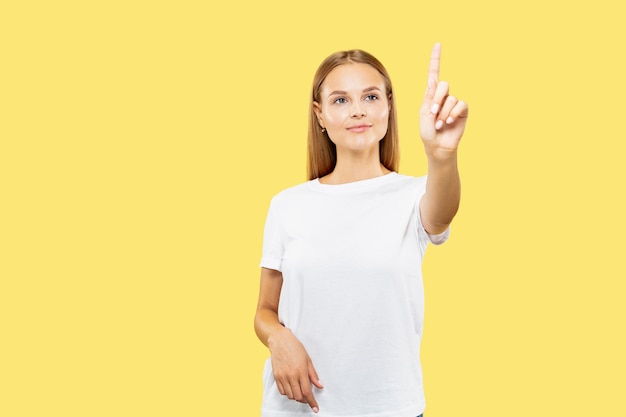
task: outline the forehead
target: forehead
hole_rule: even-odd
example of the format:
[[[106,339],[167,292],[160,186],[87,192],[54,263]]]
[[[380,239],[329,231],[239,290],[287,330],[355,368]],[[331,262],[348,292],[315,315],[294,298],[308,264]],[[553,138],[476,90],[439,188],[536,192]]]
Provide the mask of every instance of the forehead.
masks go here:
[[[375,86],[381,89],[381,91],[385,91],[385,82],[383,76],[373,67],[367,64],[361,63],[348,63],[335,67],[327,76],[322,85],[322,91],[327,94],[333,91],[361,91],[367,88]]]

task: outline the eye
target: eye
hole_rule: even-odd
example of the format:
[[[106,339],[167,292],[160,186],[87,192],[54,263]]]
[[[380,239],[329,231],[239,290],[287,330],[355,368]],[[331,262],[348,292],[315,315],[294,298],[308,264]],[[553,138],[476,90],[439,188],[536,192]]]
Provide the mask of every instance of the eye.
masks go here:
[[[369,101],[373,101],[378,100],[379,97],[378,96],[374,94],[370,94],[365,97],[365,100]]]
[[[342,97],[340,97],[336,99],[333,103],[338,104],[342,104],[347,102],[346,98]]]

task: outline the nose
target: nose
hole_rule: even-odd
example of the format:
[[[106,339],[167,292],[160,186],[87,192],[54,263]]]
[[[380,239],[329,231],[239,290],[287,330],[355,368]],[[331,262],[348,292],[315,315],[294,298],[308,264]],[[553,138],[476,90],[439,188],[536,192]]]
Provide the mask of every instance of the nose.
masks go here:
[[[360,101],[356,101],[353,105],[351,111],[351,117],[354,118],[361,118],[367,115],[366,114],[366,113],[362,103]]]

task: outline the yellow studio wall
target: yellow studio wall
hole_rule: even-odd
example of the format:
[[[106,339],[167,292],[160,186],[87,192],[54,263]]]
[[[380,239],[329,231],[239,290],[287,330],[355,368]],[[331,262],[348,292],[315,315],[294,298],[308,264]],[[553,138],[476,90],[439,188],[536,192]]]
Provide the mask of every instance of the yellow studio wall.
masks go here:
[[[262,366],[268,352],[254,336],[252,323],[257,293],[263,224],[270,198],[281,189],[305,180],[305,140],[310,82],[320,60],[338,49],[362,48],[379,57],[392,75],[397,100],[402,146],[401,172],[421,176],[426,169],[418,134],[417,113],[425,84],[430,47],[438,40],[443,44],[442,77],[451,83],[452,93],[469,101],[471,118],[459,152],[464,195],[449,243],[429,250],[425,260],[426,322],[423,353],[428,416],[505,416],[626,415],[623,403],[625,363],[623,237],[625,231],[623,98],[625,94],[622,15],[614,2],[465,2],[427,3],[363,1],[355,4],[322,0],[314,3],[280,2],[7,2],[0,6],[0,416],[259,416]]]

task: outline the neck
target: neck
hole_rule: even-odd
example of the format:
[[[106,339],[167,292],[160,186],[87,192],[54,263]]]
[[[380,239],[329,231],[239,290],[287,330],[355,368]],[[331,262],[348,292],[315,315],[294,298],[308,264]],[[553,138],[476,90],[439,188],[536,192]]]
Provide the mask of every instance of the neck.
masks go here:
[[[326,184],[341,184],[370,179],[388,174],[390,170],[383,166],[379,159],[378,150],[375,154],[367,155],[342,154],[338,152],[336,166],[332,172],[324,177],[320,178],[320,182]]]

